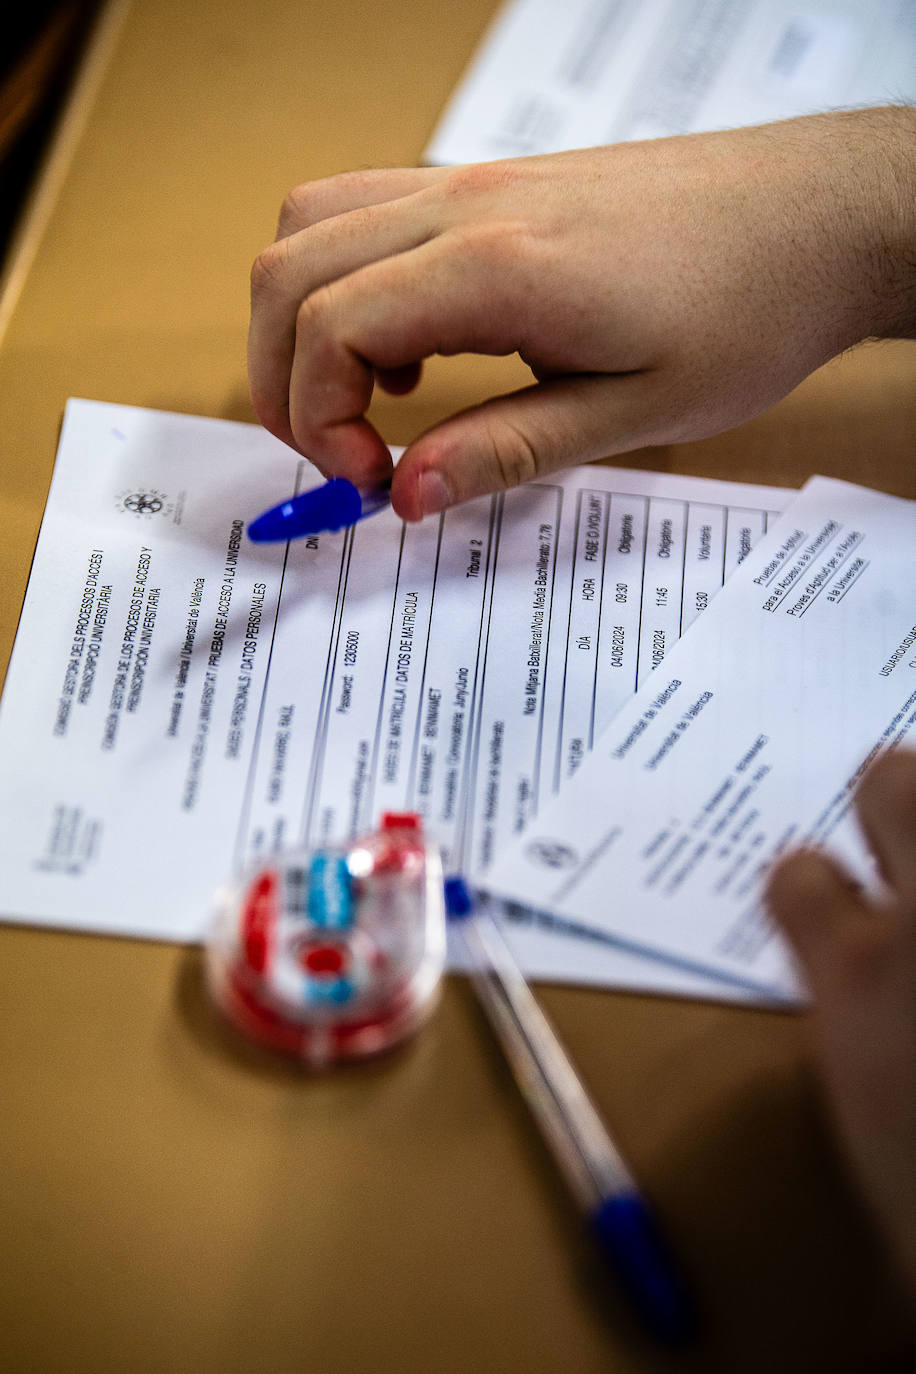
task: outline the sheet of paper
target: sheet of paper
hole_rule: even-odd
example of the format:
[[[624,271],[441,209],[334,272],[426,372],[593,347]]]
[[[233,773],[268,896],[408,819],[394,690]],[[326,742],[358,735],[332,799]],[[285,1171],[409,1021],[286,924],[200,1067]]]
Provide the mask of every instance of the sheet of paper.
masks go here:
[[[668,0],[513,0],[502,8],[435,132],[424,158],[447,165],[765,122],[834,107],[900,102],[916,97],[916,8],[897,0]]]
[[[276,546],[250,545],[243,524],[263,507],[321,479],[298,456],[255,426],[76,401],[68,405],[58,458],[0,714],[0,906],[15,919],[173,939],[200,937],[214,887],[237,865],[293,843],[344,837],[371,825],[385,808],[420,810],[456,865],[477,876],[578,766],[597,737],[757,541],[786,492],[595,467],[455,509],[440,519],[407,528],[388,510],[343,533]],[[521,930],[539,974],[694,992],[711,986],[608,947]]]
[[[504,850],[486,878],[487,887],[645,946],[791,996],[797,987],[784,947],[762,914],[759,897],[763,876],[776,855],[801,841],[835,846],[864,882],[875,880],[863,845],[855,841],[849,810],[854,787],[868,761],[907,737],[916,719],[916,504],[820,477],[812,480],[737,571],[717,599],[613,722],[580,770],[515,847]]]

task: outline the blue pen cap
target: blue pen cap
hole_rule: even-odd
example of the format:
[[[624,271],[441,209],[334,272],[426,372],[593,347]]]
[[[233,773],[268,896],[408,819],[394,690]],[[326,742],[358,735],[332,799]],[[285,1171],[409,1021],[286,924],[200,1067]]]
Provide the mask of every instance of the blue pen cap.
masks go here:
[[[323,486],[302,495],[309,498],[309,514],[319,529],[331,532],[354,525],[363,515],[361,492],[345,478],[333,478]]]
[[[345,478],[333,478],[323,485],[298,494],[280,505],[271,508],[248,525],[248,537],[255,542],[276,542],[304,536],[336,531],[354,524],[370,511],[366,509],[363,497],[358,489]]]
[[[621,1286],[647,1328],[659,1339],[671,1346],[685,1345],[695,1333],[695,1322],[691,1303],[664,1241],[643,1198],[634,1192],[625,1192],[604,1198],[589,1215],[589,1226],[598,1247],[609,1262]]]
[[[363,499],[352,482],[347,482],[346,477],[332,477],[331,481],[293,498],[293,508],[301,507],[315,533],[345,529],[350,525],[355,525],[363,513]]]

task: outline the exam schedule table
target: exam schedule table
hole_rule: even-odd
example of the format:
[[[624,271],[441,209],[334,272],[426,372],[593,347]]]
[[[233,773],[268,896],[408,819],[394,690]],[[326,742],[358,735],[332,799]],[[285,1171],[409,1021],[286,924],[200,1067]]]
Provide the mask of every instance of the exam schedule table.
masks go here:
[[[672,1362],[647,1347],[584,1256],[577,1224],[462,978],[450,979],[436,1020],[403,1055],[332,1078],[307,1079],[237,1043],[210,1014],[194,948],[8,926],[0,928],[0,1083],[5,1119],[0,1141],[0,1366],[13,1370],[454,1370],[855,1369],[900,1352],[903,1333],[887,1270],[836,1157],[795,1015],[547,985],[542,996],[607,1119],[663,1215],[706,1318],[698,1351]],[[0,352],[0,501],[5,533],[0,559],[0,631],[5,662],[16,626],[68,395],[250,421],[243,362],[248,265],[273,232],[274,211],[290,185],[349,167],[414,163],[495,7],[477,0],[430,15],[416,0],[373,7],[321,0],[305,8],[271,0],[259,7],[141,0],[110,6],[88,57],[63,160],[53,165],[21,239]],[[774,411],[730,436],[635,456],[633,466],[794,487],[816,470],[914,497],[915,363],[909,344],[860,349],[824,370]],[[514,360],[435,362],[415,397],[374,402],[374,419],[393,444],[480,395],[525,381]],[[169,854],[150,849],[123,895],[124,903]]]

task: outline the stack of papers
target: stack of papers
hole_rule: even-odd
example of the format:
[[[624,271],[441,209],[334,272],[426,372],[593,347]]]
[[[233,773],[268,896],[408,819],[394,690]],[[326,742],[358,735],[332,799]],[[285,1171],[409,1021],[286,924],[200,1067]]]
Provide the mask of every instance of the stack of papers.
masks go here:
[[[299,456],[255,426],[71,400],[0,712],[0,910],[11,920],[162,939],[199,940],[207,925],[213,890],[235,869],[289,846],[344,839],[372,827],[383,810],[416,809],[446,852],[447,863],[524,910],[512,926],[513,945],[530,976],[735,999],[796,996],[792,970],[758,910],[760,876],[775,853],[806,837],[836,845],[865,875],[869,865],[846,818],[862,761],[903,738],[916,720],[914,504],[818,478],[799,497],[774,489],[589,466],[408,526],[386,510],[348,531],[272,546],[249,544],[244,525],[263,508],[322,480]]]
[[[449,104],[424,156],[428,162],[447,164],[472,162],[761,123],[833,108],[904,102],[916,98],[916,28],[913,7],[897,0],[807,0],[645,0],[563,0],[512,0],[504,5],[466,75]]]
[[[726,589],[617,716],[568,789],[540,815],[523,842],[503,855],[486,879],[493,890],[665,954],[789,996],[796,990],[785,949],[759,907],[761,884],[774,859],[799,842],[832,846],[865,884],[877,882],[849,810],[857,782],[877,753],[896,747],[916,724],[916,627],[914,623],[916,504],[823,478],[814,478],[732,577]]]

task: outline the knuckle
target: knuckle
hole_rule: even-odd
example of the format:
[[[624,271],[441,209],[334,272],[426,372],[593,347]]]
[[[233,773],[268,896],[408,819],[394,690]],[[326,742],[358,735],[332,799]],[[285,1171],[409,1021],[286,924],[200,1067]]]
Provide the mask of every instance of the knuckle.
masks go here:
[[[289,259],[288,245],[286,239],[279,239],[260,252],[252,265],[250,280],[253,298],[275,293],[280,287]]]
[[[517,178],[518,172],[507,162],[486,162],[465,164],[452,169],[445,181],[446,194],[457,197],[475,196],[508,186]]]
[[[322,286],[305,297],[299,305],[296,314],[296,336],[298,340],[313,336],[322,331],[327,317],[330,292],[329,286]]]
[[[488,426],[486,433],[490,452],[490,461],[494,471],[498,476],[502,488],[507,490],[532,480],[539,474],[540,465],[535,446],[525,432],[510,421],[503,419],[497,424]]]
[[[278,233],[289,234],[311,227],[350,208],[354,203],[359,204],[363,193],[371,191],[372,179],[366,172],[356,171],[341,173],[328,177],[299,184],[290,190],[282,203],[278,224]]]
[[[295,323],[295,350],[297,358],[308,361],[310,374],[327,378],[337,377],[343,358],[349,353],[336,322],[334,303],[336,298],[335,284],[331,283],[317,289],[303,300],[298,306]]]
[[[261,386],[251,382],[249,388],[252,404],[260,422],[268,431],[285,442],[289,442],[290,432],[289,400],[285,392],[278,394],[267,386]]]
[[[311,206],[312,202],[312,183],[305,183],[291,189],[284,198],[280,210],[278,220],[279,232],[290,233],[307,226],[312,222]]]
[[[315,225],[335,213],[339,199],[347,194],[347,185],[351,174],[344,174],[298,184],[288,192],[281,207],[279,223],[282,232],[291,233]]]

